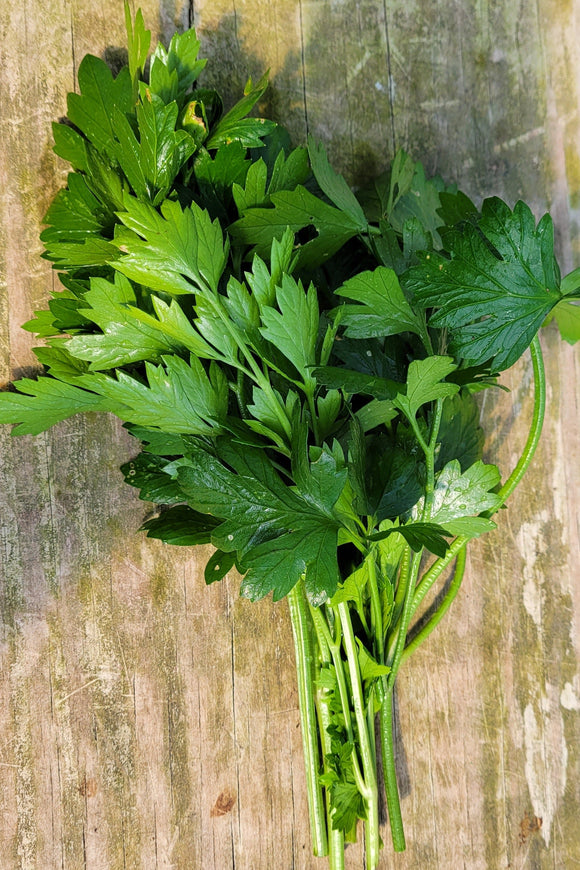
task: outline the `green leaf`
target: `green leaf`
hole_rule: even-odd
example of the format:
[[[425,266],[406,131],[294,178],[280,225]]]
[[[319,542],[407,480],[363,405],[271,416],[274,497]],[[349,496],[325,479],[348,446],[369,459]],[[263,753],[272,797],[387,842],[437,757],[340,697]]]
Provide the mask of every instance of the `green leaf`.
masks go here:
[[[201,359],[222,359],[222,355],[204,339],[185,314],[176,299],[171,299],[169,304],[156,295],[151,294],[150,298],[156,316],[131,305],[127,309],[127,314],[157,334],[161,333],[166,336],[169,344],[174,347],[184,347]]]
[[[214,582],[222,580],[230,570],[234,567],[236,559],[235,553],[224,552],[217,549],[207,562],[204,574],[206,584],[209,585]]]
[[[159,428],[168,433],[205,435],[214,436],[219,433],[222,422],[227,414],[228,388],[225,376],[214,362],[210,367],[208,376],[199,360],[191,355],[189,363],[177,356],[164,356],[163,365],[155,366],[148,362],[144,363],[148,385],[120,370],[115,378],[100,373],[84,376],[89,387],[123,408],[117,413],[124,421],[150,428]]]
[[[26,378],[16,381],[14,385],[19,392],[0,392],[0,424],[17,424],[12,433],[16,435],[30,434],[35,435],[47,430],[54,425],[76,414],[91,411],[102,411],[115,410],[107,398],[49,377],[41,377],[36,380]]]
[[[368,222],[361,206],[345,180],[342,176],[335,172],[328,160],[325,149],[321,143],[316,144],[313,138],[308,137],[308,152],[313,173],[320,188],[337,208],[349,215],[357,225],[359,231],[366,230]]]
[[[500,475],[496,466],[485,464],[481,461],[476,462],[462,474],[458,459],[447,463],[436,479],[431,515],[431,520],[447,528],[447,522],[462,517],[478,514],[484,511],[497,509],[502,503],[501,497],[491,492],[500,482]]]
[[[367,585],[369,577],[368,562],[368,558],[374,558],[374,555],[366,558],[364,562],[341,583],[332,597],[331,602],[333,607],[341,603],[353,601],[357,609],[362,612],[367,594]]]
[[[194,163],[194,174],[200,190],[201,204],[205,206],[213,217],[219,217],[226,224],[230,224],[231,218],[228,211],[232,198],[232,194],[243,185],[249,172],[253,165],[246,158],[246,150],[239,142],[235,141],[218,149],[212,157],[205,148],[201,149]]]
[[[254,208],[247,211],[242,218],[230,226],[230,233],[239,244],[252,246],[252,251],[262,257],[268,257],[273,239],[280,239],[289,227],[294,233],[312,227],[316,236],[298,247],[298,261],[300,267],[312,269],[326,261],[358,232],[358,225],[351,216],[323,202],[299,184],[294,190],[275,193],[271,195],[272,208]]]
[[[447,520],[445,524],[446,531],[450,532],[453,535],[459,535],[471,538],[479,537],[483,534],[496,529],[497,525],[492,520],[482,517],[473,517],[459,517],[453,520]]]
[[[150,63],[150,85],[151,91],[159,96],[163,102],[167,104],[176,99],[181,105],[185,102],[187,93],[191,88],[206,64],[207,60],[198,60],[198,54],[200,46],[195,29],[191,28],[182,34],[175,33],[167,50],[158,42]]]
[[[420,306],[436,309],[429,322],[432,327],[447,327],[451,334],[450,351],[471,364],[493,359],[493,365],[499,369],[509,368],[528,346],[547,315],[560,299],[558,268],[554,258],[552,221],[546,214],[536,227],[532,212],[524,203],[518,202],[512,212],[500,199],[485,200],[478,223],[465,222],[445,233],[445,244],[451,255],[450,259],[435,253],[426,255],[421,264],[408,272],[405,285]]]
[[[290,275],[283,275],[281,284],[276,291],[276,298],[278,309],[264,307],[261,312],[262,325],[260,329],[261,335],[275,346],[294,366],[305,383],[313,381],[310,368],[316,364],[316,343],[318,335],[319,317],[317,294],[315,287],[311,284],[306,292],[301,282],[296,282]]]
[[[128,67],[123,68],[115,80],[106,63],[99,58],[87,54],[81,62],[78,71],[79,94],[69,93],[67,105],[69,119],[95,146],[100,152],[108,152],[115,139],[115,124],[118,112],[130,114],[133,110],[133,95],[131,77]]]
[[[160,504],[170,505],[183,503],[185,499],[182,491],[175,480],[164,470],[168,464],[167,458],[155,455],[148,452],[141,452],[132,460],[120,467],[126,483],[140,490],[140,499]]]
[[[268,86],[268,72],[254,86],[251,79],[249,79],[244,90],[244,97],[229,110],[214,128],[206,144],[207,150],[212,150],[236,140],[246,147],[260,147],[262,143],[262,138],[270,134],[275,128],[274,122],[259,118],[245,118],[264,93]]]
[[[297,523],[295,529],[275,539],[256,545],[243,558],[242,568],[246,571],[241,589],[241,594],[255,601],[273,591],[273,599],[278,600],[285,596],[304,575],[306,594],[313,606],[318,606],[334,594],[339,579],[336,553],[337,545],[337,526],[331,522],[320,519],[316,522]]]
[[[53,122],[52,127],[54,142],[53,150],[59,156],[71,164],[73,168],[82,171],[87,171],[87,152],[86,141],[79,132],[69,125],[61,122]]]
[[[183,504],[162,512],[159,516],[149,520],[142,525],[141,529],[147,531],[147,537],[159,539],[168,544],[183,546],[191,546],[209,544],[211,540],[211,535],[216,523],[213,518],[200,514]],[[233,566],[229,564],[230,554],[222,554],[226,558],[222,560],[221,567],[228,563],[225,573]],[[212,577],[212,582],[220,577]],[[215,554],[213,558],[217,561]]]
[[[128,62],[131,78],[134,84],[134,94],[137,95],[136,83],[140,77],[144,69],[147,58],[151,40],[151,32],[145,28],[144,20],[142,10],[138,9],[136,13],[134,22],[132,21],[129,3],[125,0],[125,20],[127,36],[128,52]]]
[[[361,640],[357,636],[356,641],[358,648],[358,661],[362,680],[366,682],[388,674],[391,670],[389,666],[380,664],[369,652],[365,647]]]
[[[304,500],[314,506],[322,512],[332,516],[332,510],[341,494],[347,479],[347,469],[343,467],[339,468],[336,458],[328,449],[326,445],[321,448],[309,448],[307,441],[308,427],[304,420],[300,425],[295,422],[294,428],[292,450],[292,474],[297,487]]]
[[[142,360],[158,360],[162,354],[184,349],[184,345],[174,340],[156,327],[141,322],[132,316],[132,307],[137,301],[130,283],[122,274],[116,274],[113,283],[101,278],[91,278],[91,288],[85,295],[82,311],[85,317],[99,327],[103,334],[77,335],[66,344],[72,356],[91,362],[90,369],[95,371],[104,370]]]
[[[196,292],[196,288],[217,292],[218,283],[225,266],[227,254],[218,220],[212,222],[207,212],[194,203],[183,209],[178,202],[167,200],[162,203],[160,215],[153,207],[130,196],[125,196],[126,211],[119,214],[121,221],[133,234],[122,233],[122,241],[117,243],[124,255],[114,263],[115,268],[131,279],[153,289],[175,294]]]
[[[445,464],[454,459],[458,460],[463,471],[483,457],[484,432],[479,423],[480,415],[480,408],[472,395],[468,392],[463,391],[451,397],[444,403],[438,437],[438,446],[436,456],[436,469],[440,470]]]
[[[421,335],[424,329],[420,319],[412,310],[403,293],[396,275],[393,270],[380,266],[373,271],[364,271],[351,278],[335,291],[338,295],[362,303],[358,305],[346,305],[339,307],[340,323],[347,326],[346,335],[352,338],[365,338],[382,337],[409,331]]]
[[[110,148],[137,196],[156,204],[163,201],[182,166],[195,150],[195,143],[189,134],[182,130],[175,130],[178,113],[177,103],[173,102],[167,106],[142,83],[141,97],[136,109],[139,139],[125,115],[120,112],[116,113],[116,141]]]
[[[569,343],[573,344],[580,340],[580,305],[574,303],[569,301],[562,300],[556,306],[553,311],[554,317],[558,326],[562,338]]]
[[[318,382],[332,389],[339,390],[352,395],[357,394],[370,395],[379,400],[392,399],[400,393],[402,385],[392,380],[344,368],[332,366],[314,367],[312,373]]]
[[[233,195],[236,206],[240,215],[247,209],[270,204],[266,191],[268,170],[264,161],[260,159],[251,164],[248,170],[243,188],[240,184],[234,184],[232,190]]]
[[[306,501],[284,484],[262,450],[221,445],[220,452],[229,467],[213,456],[200,452],[180,462],[176,468],[178,480],[192,508],[225,520],[211,539],[214,545],[226,552],[238,551],[242,571],[247,572],[241,593],[255,600],[273,591],[276,599],[283,597],[306,571],[306,590],[312,601],[318,603],[333,592],[338,581],[338,569],[336,553],[338,524]]]
[[[367,813],[365,799],[360,793],[355,783],[346,781],[339,781],[332,786],[331,821],[333,829],[348,832],[355,827],[358,819],[366,819]]]
[[[425,547],[439,557],[444,557],[449,547],[445,539],[450,533],[439,524],[431,522],[413,522],[388,528],[369,536],[369,540],[375,542],[381,541],[396,532],[403,536],[409,545],[415,552],[419,552]]]
[[[455,370],[456,366],[451,357],[441,356],[431,356],[421,360],[413,360],[409,366],[407,380],[406,392],[404,396],[400,394],[393,400],[393,404],[405,414],[410,421],[414,419],[420,407],[434,400],[451,396],[458,392],[459,385],[451,383],[444,383],[443,379]]]

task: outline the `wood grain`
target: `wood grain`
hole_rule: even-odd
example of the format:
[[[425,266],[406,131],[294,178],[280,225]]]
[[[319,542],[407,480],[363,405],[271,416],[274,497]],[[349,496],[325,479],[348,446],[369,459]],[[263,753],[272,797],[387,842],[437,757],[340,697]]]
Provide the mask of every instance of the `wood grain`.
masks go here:
[[[291,637],[285,604],[240,601],[236,577],[206,589],[203,579],[204,552],[172,550],[135,533],[150,508],[124,487],[118,467],[134,450],[126,433],[108,416],[75,418],[38,438],[11,439],[3,430],[0,454],[0,612],[2,623],[0,669],[0,864],[8,870],[152,870],[157,867],[184,870],[312,870],[325,864],[310,855]],[[535,467],[500,518],[500,532],[472,547],[465,586],[446,620],[402,672],[397,695],[400,772],[409,851],[394,858],[386,847],[380,868],[559,870],[580,866],[580,511],[580,378],[578,350],[562,344],[550,328],[544,336],[549,385],[549,415]],[[565,271],[580,263],[579,200],[580,3],[576,0],[470,0],[463,2],[304,0],[143,0],[145,20],[158,38],[194,22],[211,63],[207,78],[234,99],[249,76],[270,68],[272,84],[264,107],[302,142],[308,130],[327,144],[333,163],[357,185],[385,167],[399,145],[477,198],[493,194],[528,200],[539,214],[549,207],[557,223],[560,258]],[[31,336],[19,327],[45,301],[54,278],[37,241],[42,216],[67,171],[52,153],[50,123],[63,115],[80,59],[88,51],[112,58],[124,39],[121,0],[5,0],[0,11],[0,362],[2,383],[34,366]],[[488,393],[481,404],[489,455],[507,474],[524,439],[532,402],[527,360],[508,374],[512,394]],[[359,844],[346,853],[349,870],[364,867]]]

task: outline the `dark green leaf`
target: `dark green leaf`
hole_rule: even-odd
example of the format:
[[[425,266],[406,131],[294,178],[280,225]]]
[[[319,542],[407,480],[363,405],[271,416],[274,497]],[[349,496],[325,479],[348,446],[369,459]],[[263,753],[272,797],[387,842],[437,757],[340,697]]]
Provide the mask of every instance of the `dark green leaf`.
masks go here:
[[[439,557],[444,557],[449,545],[445,539],[450,533],[439,524],[428,522],[415,522],[393,527],[373,534],[368,539],[372,541],[380,541],[394,533],[398,533],[402,535],[413,550],[418,553],[424,547]]]
[[[358,394],[369,395],[379,399],[392,399],[400,392],[402,385],[390,380],[359,372],[331,366],[313,367],[312,373],[318,382],[332,389],[341,390],[348,394]]]
[[[222,580],[230,570],[234,567],[236,559],[235,553],[224,552],[217,550],[209,559],[205,569],[204,575],[206,584],[209,585],[214,582]]]
[[[126,483],[141,490],[139,497],[143,500],[166,505],[183,503],[185,499],[184,494],[176,481],[165,471],[168,461],[165,457],[160,457],[148,452],[141,452],[132,460],[120,467]]]
[[[166,543],[181,546],[192,546],[210,543],[211,535],[216,523],[213,518],[198,513],[186,506],[181,505],[162,512],[159,516],[149,520],[142,525],[142,530],[146,530],[148,537],[159,539]],[[231,558],[230,554],[222,554],[221,563],[222,567],[227,564],[226,573],[232,566],[229,562]],[[212,580],[222,578],[214,577],[212,571]],[[215,553],[213,558],[217,560]]]
[[[332,168],[328,160],[325,149],[321,143],[316,143],[313,138],[309,136],[308,143],[308,152],[313,173],[320,188],[337,208],[351,217],[360,231],[364,231],[368,223],[363,210],[356,197],[349,187],[345,179]]]
[[[273,122],[258,118],[245,118],[264,93],[268,86],[268,74],[266,73],[254,87],[251,79],[249,79],[244,90],[244,96],[219,122],[213,130],[206,144],[208,150],[214,149],[236,140],[246,147],[260,147],[262,143],[262,138],[270,134],[276,126]]]
[[[295,233],[312,227],[316,237],[302,243],[298,249],[299,265],[304,268],[313,268],[327,260],[358,232],[358,224],[348,215],[323,202],[299,184],[293,191],[281,191],[271,195],[272,208],[250,208],[240,220],[236,221],[230,228],[231,235],[241,244],[251,246],[253,251],[262,257],[268,257],[273,239],[280,239],[288,227]]]
[[[482,458],[483,453],[484,433],[479,423],[480,413],[479,407],[472,395],[467,392],[461,392],[444,402],[438,438],[439,444],[436,459],[436,470],[440,469],[451,460],[455,459],[459,461],[462,470],[466,469]]]
[[[499,370],[511,366],[528,346],[544,319],[561,297],[558,287],[559,279],[553,248],[553,229],[551,219],[546,214],[537,227],[530,208],[521,202],[517,203],[513,212],[498,198],[484,201],[481,217],[477,225],[467,221],[445,233],[445,244],[451,255],[451,260],[436,253],[426,255],[420,265],[409,271],[405,284],[422,307],[436,309],[430,320],[432,326],[449,328],[452,338],[450,350],[470,363],[478,363],[493,359],[493,363]]]

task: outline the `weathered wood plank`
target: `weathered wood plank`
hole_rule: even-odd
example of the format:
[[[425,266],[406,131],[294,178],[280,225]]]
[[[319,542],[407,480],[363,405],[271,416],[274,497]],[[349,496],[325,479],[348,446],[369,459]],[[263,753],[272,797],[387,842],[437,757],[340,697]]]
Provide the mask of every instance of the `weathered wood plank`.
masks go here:
[[[203,554],[176,552],[134,534],[148,508],[123,486],[117,467],[132,451],[129,437],[108,417],[73,420],[36,439],[3,439],[0,454],[0,540],[2,639],[0,694],[0,843],[7,868],[278,868],[315,868],[321,864],[310,856],[290,630],[284,605],[239,601],[235,577],[209,590],[202,581]],[[580,649],[579,436],[580,387],[578,351],[561,345],[551,331],[545,335],[551,409],[535,469],[501,518],[501,534],[473,547],[465,586],[449,617],[402,674],[398,695],[408,853],[394,858],[385,850],[383,868],[559,868],[580,865],[580,758]],[[539,212],[549,206],[560,226],[559,245],[566,269],[578,263],[579,3],[495,3],[341,2],[287,0],[177,4],[143,2],[147,24],[164,37],[193,19],[216,66],[208,75],[234,98],[248,77],[272,68],[269,108],[302,141],[307,130],[327,142],[333,162],[357,183],[384,167],[399,144],[477,197],[497,193],[512,201],[523,195]],[[50,151],[50,122],[65,113],[65,99],[82,54],[124,44],[120,0],[15,4],[10,0],[0,13],[2,153],[0,157],[0,352],[2,380],[32,366],[31,337],[18,328],[45,299],[53,278],[37,237],[42,216],[65,171]],[[507,472],[523,442],[530,411],[529,374],[525,362],[511,375],[512,396],[487,394],[481,415],[490,439],[489,453]],[[362,850],[357,846],[348,849],[347,867],[363,867]]]

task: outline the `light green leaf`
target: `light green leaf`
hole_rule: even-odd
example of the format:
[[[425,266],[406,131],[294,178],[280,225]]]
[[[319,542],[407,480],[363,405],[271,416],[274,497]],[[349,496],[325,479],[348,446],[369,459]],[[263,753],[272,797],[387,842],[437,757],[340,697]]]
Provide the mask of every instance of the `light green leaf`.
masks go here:
[[[91,288],[84,296],[85,307],[81,309],[85,317],[94,323],[102,330],[102,334],[78,335],[69,340],[66,347],[73,356],[90,362],[90,369],[94,371],[104,370],[145,359],[156,360],[164,353],[183,349],[183,345],[173,340],[163,332],[132,317],[130,306],[137,301],[129,281],[122,274],[117,274],[113,283],[101,278],[91,278]]]
[[[78,71],[78,80],[80,93],[69,93],[67,102],[68,118],[95,146],[98,150],[107,152],[115,139],[115,121],[118,112],[129,113],[133,112],[133,95],[131,78],[128,67],[123,68],[115,80],[106,63],[99,58],[87,54],[81,62]]]
[[[134,94],[137,95],[137,90],[135,86],[143,71],[147,58],[151,40],[151,32],[145,28],[144,20],[142,10],[139,8],[136,13],[134,22],[133,24],[129,3],[125,0],[125,20],[127,36],[128,50],[128,61],[131,78],[134,84]]]
[[[195,293],[197,288],[217,292],[218,283],[225,266],[227,253],[224,247],[223,235],[218,220],[212,222],[208,214],[195,203],[183,209],[177,201],[164,200],[160,215],[153,207],[130,196],[125,196],[126,211],[119,214],[121,221],[134,235],[123,233],[117,244],[124,256],[114,263],[115,268],[131,279],[146,286],[172,294]]]
[[[11,434],[18,435],[30,434],[36,435],[48,429],[54,425],[76,414],[91,411],[102,411],[115,410],[115,406],[107,398],[50,377],[41,377],[36,380],[26,378],[16,381],[14,385],[18,392],[0,392],[0,424],[17,424]]]
[[[460,389],[457,384],[443,382],[444,378],[457,368],[451,357],[441,356],[431,356],[421,360],[415,360],[410,363],[408,370],[406,396],[400,394],[393,399],[393,405],[403,411],[410,421],[414,419],[420,407],[428,402],[454,395]]]
[[[496,465],[485,465],[481,460],[476,462],[462,474],[459,460],[453,460],[445,465],[436,480],[430,520],[448,528],[448,521],[477,514],[484,511],[497,509],[503,503],[500,497],[491,492],[500,482],[500,475]]]
[[[347,326],[346,335],[352,338],[367,338],[387,336],[404,332],[411,332],[421,335],[424,330],[420,318],[413,312],[402,291],[394,270],[380,266],[373,271],[360,272],[336,290],[337,295],[362,303],[358,305],[345,305],[340,307],[340,323]]]
[[[580,340],[580,305],[569,301],[562,300],[556,306],[553,311],[554,318],[558,326],[562,338],[570,344],[573,344]]]
[[[306,293],[301,282],[296,282],[290,275],[283,275],[281,286],[276,289],[276,298],[279,310],[265,307],[261,313],[262,325],[260,332],[264,338],[272,343],[295,366],[305,384],[314,380],[308,368],[316,364],[316,342],[318,334],[319,315],[316,289],[311,284]]]

